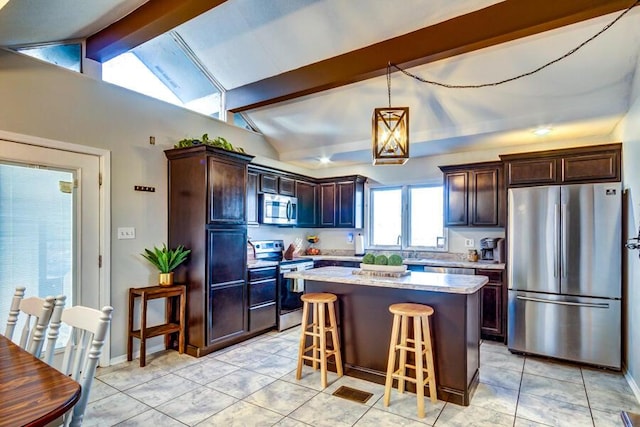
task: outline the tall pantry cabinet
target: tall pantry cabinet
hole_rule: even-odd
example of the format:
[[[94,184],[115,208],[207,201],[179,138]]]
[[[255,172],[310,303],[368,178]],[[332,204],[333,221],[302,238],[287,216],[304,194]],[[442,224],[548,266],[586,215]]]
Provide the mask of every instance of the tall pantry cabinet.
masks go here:
[[[183,245],[192,251],[187,262],[176,271],[175,281],[187,284],[187,353],[196,356],[202,356],[226,345],[248,332],[247,306],[246,261],[247,223],[246,206],[247,166],[253,156],[202,145],[193,147],[165,150],[168,160],[169,198],[168,239],[170,248]]]

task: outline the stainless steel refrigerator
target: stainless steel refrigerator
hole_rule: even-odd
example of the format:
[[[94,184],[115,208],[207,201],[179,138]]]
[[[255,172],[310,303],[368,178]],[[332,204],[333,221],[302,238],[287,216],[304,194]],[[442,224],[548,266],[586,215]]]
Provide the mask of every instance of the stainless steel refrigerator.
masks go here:
[[[621,368],[621,185],[616,183],[520,188],[508,189],[508,348],[513,351],[547,356],[617,369]]]

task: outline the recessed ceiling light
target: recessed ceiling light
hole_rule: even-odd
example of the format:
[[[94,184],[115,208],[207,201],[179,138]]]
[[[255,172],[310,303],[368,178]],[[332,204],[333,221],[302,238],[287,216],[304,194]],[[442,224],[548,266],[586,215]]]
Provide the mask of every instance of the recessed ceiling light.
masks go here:
[[[331,162],[330,158],[326,157],[320,157],[319,159],[320,163],[325,164],[327,164]]]
[[[553,130],[549,127],[540,127],[533,130],[533,133],[538,136],[544,136],[549,134]]]
[[[0,0],[0,9],[1,9],[7,4],[9,0]]]

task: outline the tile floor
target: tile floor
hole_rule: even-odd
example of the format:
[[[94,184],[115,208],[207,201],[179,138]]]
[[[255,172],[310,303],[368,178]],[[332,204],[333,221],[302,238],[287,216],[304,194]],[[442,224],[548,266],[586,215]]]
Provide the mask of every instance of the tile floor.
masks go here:
[[[384,386],[346,377],[339,378],[330,373],[328,389],[321,390],[319,373],[305,366],[302,381],[295,381],[298,330],[290,330],[282,333],[272,332],[198,359],[172,351],[148,355],[146,367],[140,369],[138,360],[98,369],[85,418],[84,426],[248,426],[419,426],[423,425],[446,426],[621,426],[620,410],[640,412],[640,405],[623,376],[617,373],[551,362],[538,358],[511,355],[503,344],[483,342],[481,346],[480,384],[468,408],[440,401],[434,405],[426,398],[426,417],[420,420],[416,414],[415,395],[392,393],[390,407],[384,408],[382,400]],[[342,384],[373,393],[373,397],[363,405],[331,395]]]

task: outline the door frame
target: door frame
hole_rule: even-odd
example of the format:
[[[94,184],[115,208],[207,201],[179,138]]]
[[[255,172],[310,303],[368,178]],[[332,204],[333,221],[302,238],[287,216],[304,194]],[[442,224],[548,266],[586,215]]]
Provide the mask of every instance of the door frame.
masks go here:
[[[99,288],[98,293],[99,308],[111,305],[110,273],[111,269],[111,242],[110,238],[111,232],[110,203],[111,199],[110,180],[110,168],[111,152],[108,150],[45,138],[29,135],[0,130],[0,139],[17,143],[26,144],[38,147],[68,151],[81,154],[98,156],[99,167],[102,180],[99,190],[99,250],[102,257],[102,265],[99,269]],[[100,360],[100,366],[109,366],[111,357],[111,334],[113,329],[112,327],[107,335]]]

